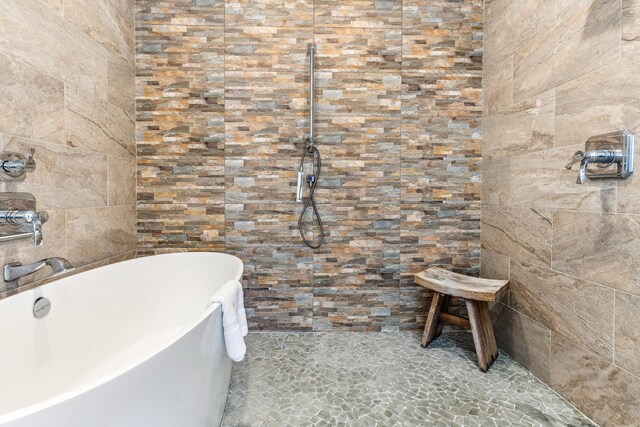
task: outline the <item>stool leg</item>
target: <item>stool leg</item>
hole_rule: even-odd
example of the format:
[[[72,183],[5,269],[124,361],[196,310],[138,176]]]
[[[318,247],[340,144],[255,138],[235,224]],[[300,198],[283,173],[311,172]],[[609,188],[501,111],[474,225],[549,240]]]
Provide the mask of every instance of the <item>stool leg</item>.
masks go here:
[[[498,355],[497,347],[490,317],[488,303],[483,301],[465,300],[466,304],[476,351],[480,370],[486,372]]]
[[[438,292],[434,292],[432,299],[421,342],[421,346],[425,347],[439,335],[441,331],[439,328],[440,316],[445,299],[445,295]]]
[[[447,313],[450,305],[451,299],[452,297],[449,295],[443,294],[443,300],[441,308],[440,313]],[[436,336],[436,337],[441,335],[443,328],[445,322],[441,320],[438,325]]]

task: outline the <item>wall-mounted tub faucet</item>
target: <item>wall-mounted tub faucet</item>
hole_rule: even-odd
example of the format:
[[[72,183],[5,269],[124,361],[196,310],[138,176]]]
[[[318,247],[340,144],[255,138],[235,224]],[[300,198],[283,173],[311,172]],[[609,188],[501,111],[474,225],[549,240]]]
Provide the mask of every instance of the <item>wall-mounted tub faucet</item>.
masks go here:
[[[564,167],[571,169],[573,165],[579,162],[580,166],[577,183],[582,185],[587,179],[616,178],[621,179],[628,178],[633,172],[634,138],[634,134],[627,130],[620,132],[616,132],[594,136],[588,139],[585,145],[585,152],[579,151],[575,152],[571,162]],[[591,164],[597,165],[597,169],[588,169]]]
[[[13,281],[36,272],[48,265],[52,267],[54,275],[74,269],[69,261],[64,258],[58,257],[53,257],[51,258],[47,258],[31,264],[23,265],[19,262],[8,263],[4,266],[3,273],[4,281],[9,282]]]

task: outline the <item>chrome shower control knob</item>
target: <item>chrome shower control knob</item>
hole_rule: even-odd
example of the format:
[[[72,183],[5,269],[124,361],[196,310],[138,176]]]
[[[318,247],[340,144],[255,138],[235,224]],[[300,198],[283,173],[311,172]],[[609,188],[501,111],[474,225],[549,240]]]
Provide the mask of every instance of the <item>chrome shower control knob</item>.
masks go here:
[[[0,180],[11,181],[23,181],[27,173],[34,172],[36,168],[36,164],[34,159],[35,149],[31,148],[26,157],[18,153],[4,153],[0,154]]]
[[[571,169],[574,164],[579,163],[581,162],[584,157],[584,152],[580,151],[576,151],[573,156],[572,161],[565,166],[566,169]]]

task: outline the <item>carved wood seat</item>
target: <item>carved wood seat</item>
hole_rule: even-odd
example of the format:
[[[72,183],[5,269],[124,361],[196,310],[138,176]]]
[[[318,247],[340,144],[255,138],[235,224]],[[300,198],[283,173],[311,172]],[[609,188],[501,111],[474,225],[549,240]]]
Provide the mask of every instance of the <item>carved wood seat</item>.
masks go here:
[[[480,370],[486,372],[497,356],[498,352],[489,311],[488,302],[499,300],[508,290],[509,280],[502,280],[482,279],[451,272],[437,267],[432,267],[414,275],[414,279],[416,283],[434,292],[421,343],[422,347],[426,347],[429,343],[439,336],[442,330],[442,322],[446,321],[462,327],[471,329],[478,360]],[[459,297],[465,301],[469,317],[468,319],[446,313],[452,297]]]

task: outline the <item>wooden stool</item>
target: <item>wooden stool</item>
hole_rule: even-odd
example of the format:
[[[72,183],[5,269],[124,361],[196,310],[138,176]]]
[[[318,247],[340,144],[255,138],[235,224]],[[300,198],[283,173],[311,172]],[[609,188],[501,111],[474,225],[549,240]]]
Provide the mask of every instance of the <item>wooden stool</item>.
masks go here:
[[[488,302],[500,299],[508,291],[509,280],[495,280],[476,278],[452,272],[436,267],[432,267],[415,275],[414,278],[416,283],[434,292],[421,343],[424,348],[432,341],[439,336],[442,330],[442,321],[446,321],[471,330],[477,355],[480,370],[486,372],[497,356],[498,352],[489,311]],[[451,297],[459,297],[465,301],[469,317],[468,319],[448,314],[447,310]]]

